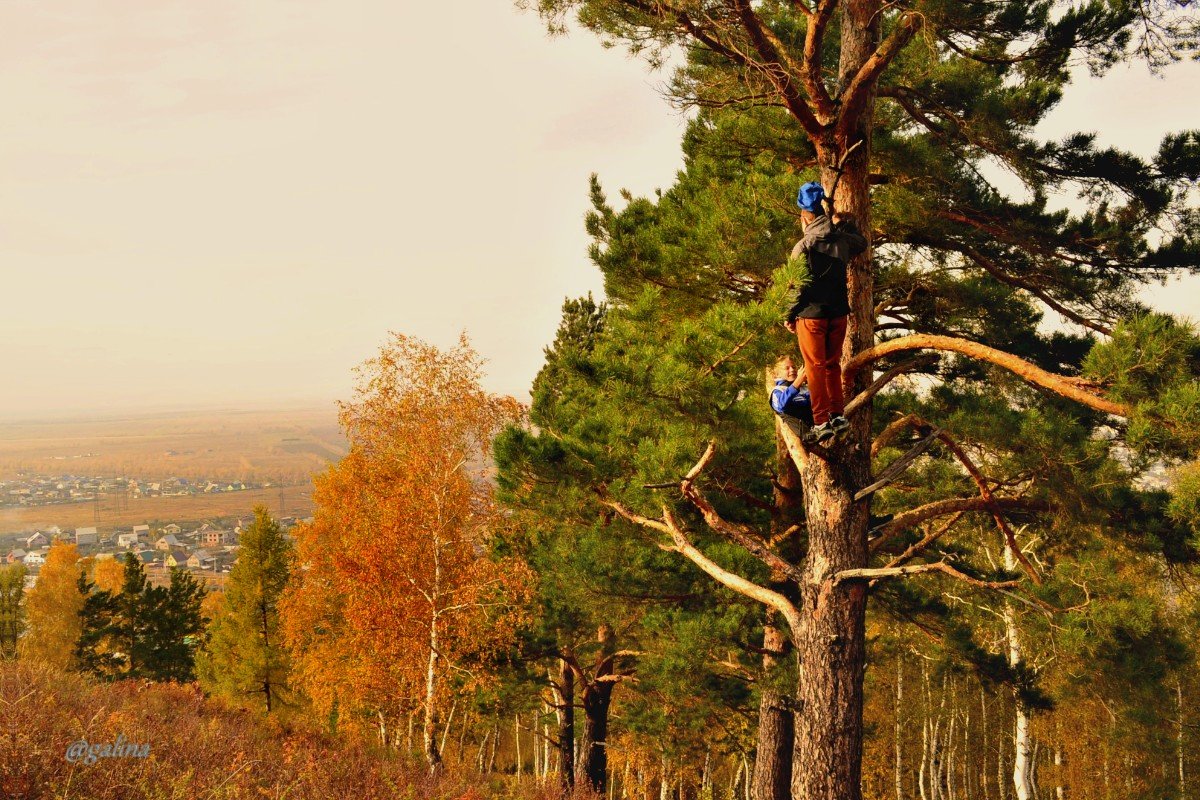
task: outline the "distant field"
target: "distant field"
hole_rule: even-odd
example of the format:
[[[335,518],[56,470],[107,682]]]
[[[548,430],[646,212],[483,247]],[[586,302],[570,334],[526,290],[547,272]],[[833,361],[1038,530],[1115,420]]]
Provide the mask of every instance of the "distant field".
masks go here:
[[[169,478],[282,482],[286,484],[306,482],[312,473],[343,454],[346,448],[337,425],[334,409],[312,410],[176,413],[89,420],[0,423],[0,479],[11,478],[22,472],[46,475],[130,476],[151,481]]]
[[[18,474],[130,477],[149,482],[174,477],[196,480],[271,482],[274,488],[192,496],[131,498],[122,494],[102,496],[99,503],[99,527],[103,532],[116,526],[191,521],[248,514],[255,504],[264,503],[278,516],[281,503],[279,484],[283,484],[283,515],[308,515],[311,511],[311,476],[345,453],[345,445],[332,408],[324,410],[242,411],[161,414],[102,419],[0,423],[0,480],[14,478]],[[96,525],[96,504],[88,502],[0,510],[0,534],[58,525],[64,529]]]
[[[191,522],[222,517],[250,517],[253,507],[260,503],[266,504],[274,516],[308,516],[312,509],[310,484],[284,487],[282,507],[280,488],[274,488],[199,495],[187,497],[154,497],[137,499],[111,496],[100,498],[98,523],[93,502],[86,502],[29,508],[0,508],[0,535],[42,529],[57,525],[67,532],[77,527],[97,526],[102,533],[109,532],[116,527],[129,527],[136,524],[149,524],[155,527],[173,522]]]

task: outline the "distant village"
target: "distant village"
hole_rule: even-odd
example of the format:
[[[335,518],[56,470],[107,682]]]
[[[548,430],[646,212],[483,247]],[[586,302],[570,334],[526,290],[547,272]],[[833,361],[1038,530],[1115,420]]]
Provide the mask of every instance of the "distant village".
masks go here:
[[[64,475],[51,477],[35,475],[0,481],[0,508],[40,506],[94,500],[103,495],[124,495],[131,498],[188,496],[208,493],[229,492],[272,487],[270,482],[257,483],[234,481],[191,480],[175,477],[159,481],[151,481],[122,477],[117,478]]]
[[[52,543],[57,540],[75,543],[81,558],[91,557],[97,560],[114,559],[124,560],[126,553],[133,553],[143,564],[148,581],[153,585],[169,585],[172,567],[190,571],[212,590],[223,591],[229,573],[236,562],[243,521],[239,519],[226,526],[206,522],[189,529],[173,522],[156,529],[144,524],[101,534],[96,527],[80,527],[68,532],[55,526],[21,537],[2,559],[9,564],[22,563],[27,567],[26,589],[34,585]],[[286,517],[279,520],[286,533],[298,521],[294,518]]]

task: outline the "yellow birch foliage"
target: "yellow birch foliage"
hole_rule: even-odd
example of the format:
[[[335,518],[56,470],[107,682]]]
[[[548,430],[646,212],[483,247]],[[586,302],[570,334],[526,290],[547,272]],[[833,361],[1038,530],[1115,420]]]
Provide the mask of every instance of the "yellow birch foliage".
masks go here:
[[[52,545],[40,570],[36,584],[27,594],[26,605],[27,633],[19,642],[20,657],[41,661],[61,669],[69,669],[73,663],[73,651],[81,631],[79,613],[85,602],[77,587],[78,576],[86,568],[79,563],[79,553],[75,544],[57,540]]]
[[[351,448],[347,456],[315,479],[313,522],[295,529],[299,569],[281,603],[281,620],[297,680],[322,714],[333,709],[390,720],[427,705],[431,671],[438,703],[448,690],[447,671],[461,676],[460,662],[476,662],[510,643],[523,618],[530,584],[527,566],[513,559],[493,560],[487,556],[489,537],[502,520],[492,500],[490,442],[501,426],[520,417],[522,408],[514,399],[491,394],[480,388],[481,360],[464,338],[448,352],[395,333],[377,356],[359,367],[355,400],[340,404],[339,418]]]
[[[124,582],[124,561],[114,558],[112,559],[97,560],[94,566],[92,579],[96,585],[98,590],[120,593]]]

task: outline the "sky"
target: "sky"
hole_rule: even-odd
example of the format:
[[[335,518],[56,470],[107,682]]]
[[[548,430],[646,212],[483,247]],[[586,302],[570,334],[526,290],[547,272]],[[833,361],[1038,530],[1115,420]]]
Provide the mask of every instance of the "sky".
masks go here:
[[[566,297],[601,292],[601,278],[586,256],[587,180],[596,171],[613,197],[621,187],[641,195],[669,185],[681,165],[679,143],[685,121],[662,96],[666,78],[582,32],[550,39],[539,19],[503,0],[426,3],[367,0],[207,0],[203,4],[178,0],[10,0],[0,6],[0,281],[0,420],[78,413],[124,413],[150,409],[325,404],[351,395],[353,366],[372,356],[393,330],[449,347],[464,329],[488,363],[488,388],[526,398]],[[1200,113],[1188,87],[1200,82],[1200,64],[1171,67],[1163,79],[1124,67],[1069,94],[1042,129],[1050,137],[1075,129],[1098,130],[1102,141],[1150,155],[1164,131],[1200,127]],[[1200,319],[1200,279],[1150,291],[1158,306]]]

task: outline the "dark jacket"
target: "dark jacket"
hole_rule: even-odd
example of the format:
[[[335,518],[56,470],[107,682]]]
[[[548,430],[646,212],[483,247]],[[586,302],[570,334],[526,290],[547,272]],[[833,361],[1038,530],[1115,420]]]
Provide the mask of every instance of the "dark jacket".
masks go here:
[[[789,310],[787,318],[789,322],[799,318],[832,319],[848,315],[851,310],[848,303],[846,266],[850,259],[866,250],[867,243],[853,222],[844,219],[835,226],[826,215],[821,215],[804,227],[804,236],[793,248],[791,258],[805,255],[811,281],[799,292],[795,304]]]
[[[813,422],[810,394],[808,390],[802,390],[795,387],[787,379],[776,379],[770,397],[770,405],[777,414],[794,417],[803,421],[811,426]]]

